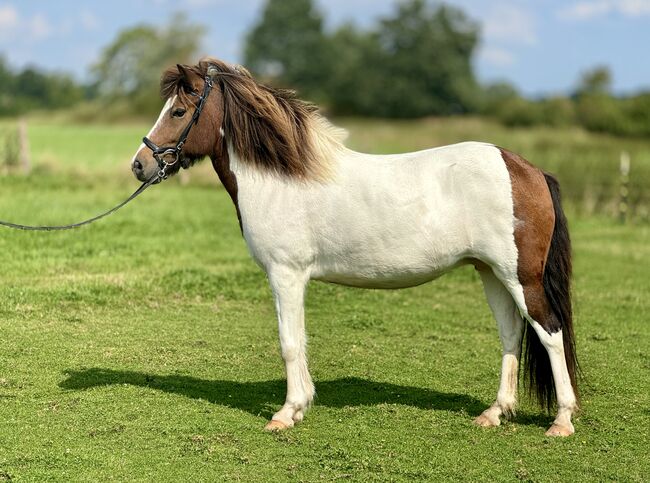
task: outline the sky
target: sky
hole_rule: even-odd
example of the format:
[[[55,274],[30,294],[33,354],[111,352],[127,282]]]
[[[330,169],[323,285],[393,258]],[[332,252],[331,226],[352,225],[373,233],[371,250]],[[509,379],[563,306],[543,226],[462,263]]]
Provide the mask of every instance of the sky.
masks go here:
[[[460,8],[481,25],[482,36],[473,62],[480,82],[509,81],[525,94],[535,96],[569,93],[576,87],[580,74],[597,65],[608,65],[613,73],[615,93],[631,93],[650,88],[650,0],[450,0],[445,2]],[[95,1],[69,0],[0,0],[0,52],[14,68],[35,65],[45,69],[72,73],[79,81],[88,79],[89,68],[98,58],[103,48],[112,41],[120,30],[141,23],[165,25],[174,12],[187,12],[190,20],[205,25],[208,30],[201,53],[240,63],[244,34],[259,17],[265,0],[117,0]],[[370,28],[377,19],[394,11],[396,0],[316,0],[330,30],[348,20],[363,28]]]

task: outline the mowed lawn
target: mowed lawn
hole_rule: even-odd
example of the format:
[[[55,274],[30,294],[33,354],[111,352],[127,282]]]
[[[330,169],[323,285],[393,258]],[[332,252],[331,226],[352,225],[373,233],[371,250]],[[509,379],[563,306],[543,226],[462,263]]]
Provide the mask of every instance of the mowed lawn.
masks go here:
[[[310,365],[319,395],[304,422],[288,432],[270,435],[261,428],[283,402],[285,387],[272,300],[263,272],[249,259],[228,194],[209,179],[209,166],[202,166],[186,187],[173,180],[153,188],[114,216],[76,232],[32,233],[0,230],[0,481],[223,481],[433,481],[442,479],[500,481],[646,481],[650,472],[650,328],[650,225],[620,225],[609,219],[570,215],[575,255],[575,304],[578,353],[585,376],[582,386],[582,411],[575,419],[576,435],[567,439],[548,439],[543,433],[552,420],[524,396],[516,419],[495,429],[476,428],[471,421],[495,399],[501,357],[498,336],[477,275],[469,268],[457,270],[431,284],[402,291],[366,291],[316,283],[310,285],[307,302]],[[29,127],[37,169],[30,178],[0,177],[0,219],[37,223],[64,223],[94,215],[121,200],[138,185],[123,168],[148,127],[72,128],[71,143],[56,142],[54,126]],[[368,142],[353,130],[352,145]],[[38,158],[49,148],[49,162]]]

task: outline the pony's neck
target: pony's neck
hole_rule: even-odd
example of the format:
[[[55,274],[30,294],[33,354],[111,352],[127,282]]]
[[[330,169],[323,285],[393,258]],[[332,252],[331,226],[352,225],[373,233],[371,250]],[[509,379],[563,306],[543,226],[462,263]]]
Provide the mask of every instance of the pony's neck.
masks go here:
[[[218,176],[220,181],[229,195],[235,207],[241,231],[243,231],[241,216],[238,201],[238,188],[237,179],[231,168],[230,161],[230,157],[228,144],[220,132],[220,137],[215,148],[214,152],[210,157],[214,168]]]
[[[331,179],[343,153],[349,150],[342,144],[348,132],[333,125],[325,118],[315,111],[300,125],[292,127],[296,132],[301,129],[303,141],[302,158],[289,160],[270,156],[259,159],[251,159],[248,155],[251,150],[239,148],[240,144],[235,132],[225,143],[228,147],[229,167],[232,160],[238,165],[237,171],[242,170],[252,173],[257,177],[267,175],[271,178],[297,182],[324,182]],[[299,167],[294,166],[296,162],[302,163]]]

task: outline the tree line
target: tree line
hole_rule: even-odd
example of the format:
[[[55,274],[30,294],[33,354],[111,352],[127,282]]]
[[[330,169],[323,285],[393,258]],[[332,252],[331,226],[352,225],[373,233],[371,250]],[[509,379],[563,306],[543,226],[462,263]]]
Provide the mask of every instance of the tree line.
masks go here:
[[[628,97],[614,97],[611,92],[611,74],[606,67],[598,67],[584,74],[577,90],[570,95],[533,100],[522,97],[512,85],[505,83],[482,85],[477,81],[472,63],[480,38],[480,25],[458,8],[423,0],[398,1],[392,13],[364,29],[349,23],[334,29],[327,29],[325,19],[312,0],[267,0],[261,14],[244,39],[244,64],[262,81],[272,85],[297,89],[300,96],[318,103],[330,114],[392,118],[410,118],[469,114],[490,116],[509,126],[551,125],[556,126],[581,125],[590,130],[626,135],[643,136],[650,134],[650,92]],[[103,51],[99,60],[91,69],[91,80],[83,86],[63,74],[45,73],[31,67],[14,73],[0,58],[0,115],[14,115],[34,109],[58,109],[81,105],[78,112],[90,117],[100,112],[113,113],[114,117],[154,113],[159,110],[158,83],[160,72],[171,63],[195,61],[206,29],[177,14],[162,29],[143,24],[122,31]]]
[[[549,125],[554,126],[580,125],[589,130],[631,136],[650,136],[650,92],[626,97],[616,97],[611,92],[612,76],[608,68],[599,66],[583,74],[575,91],[569,95],[527,100],[509,83],[481,85],[477,81],[471,64],[480,39],[480,25],[458,8],[421,0],[409,0],[398,3],[393,13],[365,31],[349,23],[331,32],[325,31],[323,18],[312,0],[268,0],[261,16],[246,37],[245,63],[255,74],[271,84],[294,86],[305,96],[322,104],[333,114],[399,118],[464,114],[476,114],[492,117],[509,126]]]
[[[59,109],[72,106],[89,97],[86,86],[78,84],[68,75],[56,73],[46,73],[34,67],[28,67],[16,72],[10,69],[6,60],[0,56],[0,115],[13,116],[35,109]]]

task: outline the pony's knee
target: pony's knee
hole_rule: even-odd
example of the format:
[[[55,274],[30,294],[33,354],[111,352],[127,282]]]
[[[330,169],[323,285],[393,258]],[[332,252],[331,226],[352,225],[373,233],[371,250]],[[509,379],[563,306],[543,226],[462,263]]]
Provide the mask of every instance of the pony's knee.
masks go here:
[[[282,358],[283,358],[285,362],[293,362],[299,359],[302,353],[302,349],[300,344],[294,343],[283,343],[281,349]]]

